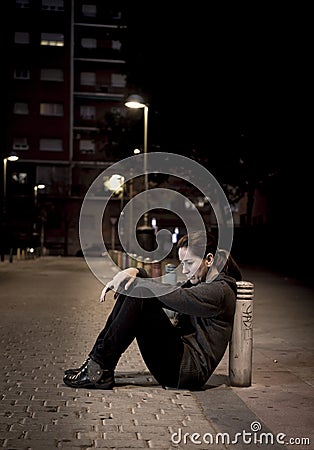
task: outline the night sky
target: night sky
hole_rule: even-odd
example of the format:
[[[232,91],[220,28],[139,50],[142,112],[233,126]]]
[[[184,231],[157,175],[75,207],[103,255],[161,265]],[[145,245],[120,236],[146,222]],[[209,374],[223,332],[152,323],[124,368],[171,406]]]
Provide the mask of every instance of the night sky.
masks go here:
[[[310,62],[306,53],[308,48],[306,18],[309,11],[256,2],[224,4],[218,7],[211,4],[193,2],[193,6],[168,9],[150,5],[128,10],[129,32],[126,49],[129,73],[128,81],[150,99],[150,141],[161,141],[163,150],[191,154],[192,150],[219,174],[232,172],[240,160],[248,164],[262,169],[263,175],[297,167],[301,171],[308,152],[304,147],[306,130],[309,123],[303,97],[308,95],[307,88],[308,71]]]
[[[126,50],[128,57],[128,80],[131,87],[148,96],[150,104],[149,117],[149,144],[159,143],[163,151],[185,154],[198,160],[207,167],[219,182],[237,185],[246,182],[262,186],[270,199],[272,210],[270,221],[273,231],[269,248],[265,248],[265,256],[280,263],[284,249],[285,264],[290,263],[290,254],[294,255],[291,265],[307,262],[314,248],[311,229],[312,193],[312,166],[310,162],[313,145],[310,99],[311,48],[308,21],[311,14],[306,6],[283,3],[232,2],[221,4],[192,2],[189,7],[180,5],[180,10],[166,10],[150,5],[128,11],[129,29]]]

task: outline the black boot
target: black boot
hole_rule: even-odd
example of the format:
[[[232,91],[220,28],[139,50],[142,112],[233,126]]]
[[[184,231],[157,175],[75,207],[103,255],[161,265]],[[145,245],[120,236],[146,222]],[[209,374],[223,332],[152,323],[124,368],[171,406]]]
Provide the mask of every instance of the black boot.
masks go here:
[[[89,361],[90,359],[90,357],[87,357],[87,358],[80,367],[76,368],[73,368],[65,370],[64,372],[66,375],[69,374],[75,374],[81,371]]]
[[[79,372],[75,373],[71,373],[65,374],[63,380],[66,385],[75,388],[85,388],[106,389],[108,390],[113,388],[115,383],[114,376],[114,369],[102,369],[100,365],[91,359],[88,361]]]

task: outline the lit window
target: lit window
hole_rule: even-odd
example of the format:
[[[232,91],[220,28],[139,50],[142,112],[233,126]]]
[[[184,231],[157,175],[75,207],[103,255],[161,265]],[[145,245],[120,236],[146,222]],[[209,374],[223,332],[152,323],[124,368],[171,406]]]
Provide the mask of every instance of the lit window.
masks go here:
[[[86,154],[95,153],[95,141],[91,140],[87,140],[81,139],[80,142],[79,148],[81,153],[84,154]]]
[[[96,84],[96,73],[94,72],[81,72],[80,77],[80,84],[82,85],[91,86],[95,86]]]
[[[40,139],[40,150],[43,151],[63,151],[63,143],[62,139],[48,138],[44,138]]]
[[[63,70],[59,69],[41,69],[40,75],[40,79],[46,81],[58,81],[62,82],[64,79]]]
[[[96,5],[87,4],[83,4],[82,7],[82,13],[84,16],[91,17],[96,17],[97,13],[97,10]]]
[[[40,115],[47,116],[63,116],[63,105],[58,103],[41,103],[40,106]]]
[[[28,142],[26,137],[14,137],[13,140],[13,150],[28,150],[29,148]]]
[[[126,75],[118,74],[113,74],[115,73],[111,74],[111,85],[115,87],[126,87]]]
[[[94,106],[89,106],[83,105],[85,106],[80,106],[80,118],[87,120],[93,120],[95,119],[96,111],[96,107]]]
[[[81,46],[84,48],[97,48],[97,40],[92,38],[82,38],[81,41]]]
[[[64,1],[62,0],[42,0],[42,10],[59,11],[63,11],[64,9]]]
[[[30,78],[30,71],[27,69],[15,69],[14,72],[14,78],[17,79],[23,79],[25,80]]]
[[[30,1],[28,0],[16,0],[16,7],[19,8],[29,8],[30,6]]]
[[[14,105],[14,113],[17,114],[24,115],[28,115],[29,113],[29,108],[28,103],[18,102],[17,101]]]
[[[122,45],[121,41],[115,40],[113,40],[111,44],[112,45],[112,49],[116,50],[120,50]]]
[[[60,47],[64,46],[64,35],[55,33],[41,33],[41,40],[40,45],[45,46],[55,46]]]
[[[29,44],[30,42],[30,33],[28,32],[15,32],[14,38],[14,42],[17,44]]]

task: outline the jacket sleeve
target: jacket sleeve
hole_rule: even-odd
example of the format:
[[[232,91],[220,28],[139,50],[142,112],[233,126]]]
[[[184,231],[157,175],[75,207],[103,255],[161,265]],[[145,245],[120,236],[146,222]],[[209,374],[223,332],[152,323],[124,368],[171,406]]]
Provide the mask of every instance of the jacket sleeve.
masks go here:
[[[141,288],[149,289],[152,293],[152,296],[157,297],[167,307],[178,312],[190,315],[208,317],[217,315],[221,310],[221,306],[225,295],[225,291],[223,286],[223,282],[219,281],[215,281],[210,283],[201,283],[198,285],[186,288],[161,283],[148,279],[139,279],[134,282],[132,291],[127,293],[127,295],[134,296],[141,296]],[[149,297],[145,296],[149,302]]]

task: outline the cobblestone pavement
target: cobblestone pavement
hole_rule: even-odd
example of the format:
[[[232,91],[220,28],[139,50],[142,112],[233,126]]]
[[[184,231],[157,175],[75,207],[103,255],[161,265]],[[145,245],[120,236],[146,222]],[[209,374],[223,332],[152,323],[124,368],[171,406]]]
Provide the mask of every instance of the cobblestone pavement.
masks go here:
[[[65,386],[62,381],[64,369],[81,364],[90,349],[112,306],[112,298],[103,304],[97,302],[103,285],[91,274],[83,259],[47,257],[34,260],[18,261],[11,264],[5,262],[0,265],[0,305],[1,323],[0,334],[2,351],[1,366],[1,377],[0,446],[9,449],[19,449],[48,450],[56,448],[77,449],[139,449],[144,448],[171,449],[175,448],[194,449],[209,449],[209,444],[196,444],[188,437],[184,438],[180,431],[189,430],[209,437],[218,431],[212,423],[208,420],[197,396],[188,391],[162,389],[147,371],[135,342],[122,357],[117,368],[116,377],[117,385],[112,391],[73,389]],[[104,263],[104,276],[111,278],[110,265]],[[210,445],[210,449],[226,449],[226,444]]]

